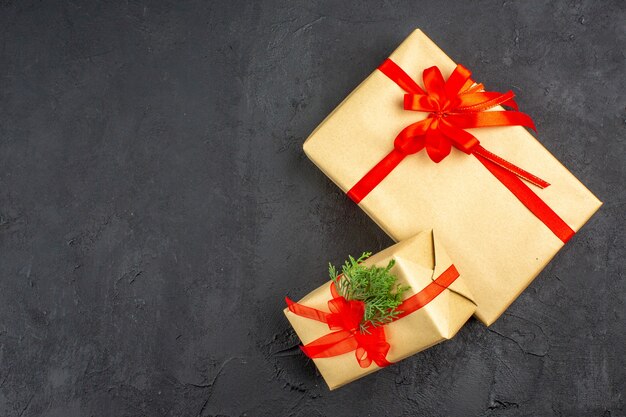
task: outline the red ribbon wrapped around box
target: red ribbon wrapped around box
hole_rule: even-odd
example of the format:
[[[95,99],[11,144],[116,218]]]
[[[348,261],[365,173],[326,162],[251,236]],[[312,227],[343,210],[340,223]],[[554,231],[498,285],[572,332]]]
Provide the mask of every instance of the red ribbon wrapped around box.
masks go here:
[[[394,149],[348,191],[348,196],[358,204],[375,187],[407,156],[416,153],[425,148],[431,160],[437,163],[449,155],[452,145],[467,154],[472,154],[565,244],[575,233],[547,204],[522,182],[520,178],[543,189],[551,184],[483,148],[476,137],[464,129],[471,128],[518,125],[535,129],[534,124],[529,116],[518,111],[513,92],[501,93],[483,91],[483,84],[477,84],[470,78],[471,72],[459,64],[446,81],[437,66],[428,68],[423,73],[425,91],[392,60],[388,58],[378,69],[404,90],[404,109],[429,113],[427,118],[412,124],[403,129],[394,140]],[[512,107],[516,111],[487,111],[499,105]]]
[[[424,231],[375,254],[363,262],[364,266],[386,268],[391,260],[395,262],[389,271],[397,280],[397,284],[407,289],[402,294],[402,303],[395,308],[395,316],[390,316],[389,321],[373,323],[364,322],[364,302],[343,298],[334,281],[330,281],[311,292],[297,302],[286,299],[288,307],[283,311],[303,343],[302,350],[314,362],[331,390],[453,337],[474,312],[476,307],[472,294],[446,252],[435,232]]]
[[[518,111],[512,92],[502,93],[489,91],[472,80],[470,72],[464,67],[455,63],[422,32],[417,29],[316,128],[304,144],[305,154],[376,222],[393,240],[400,241],[428,227],[437,230],[462,274],[466,277],[477,302],[476,316],[487,325],[492,324],[532,281],[550,260],[602,204],[524,128],[535,128],[530,117]],[[407,74],[423,76],[422,86]]]
[[[289,310],[296,315],[328,324],[329,329],[335,332],[323,336],[301,347],[302,351],[311,359],[332,357],[355,351],[357,361],[362,368],[368,368],[374,361],[380,368],[391,364],[386,358],[390,346],[385,337],[385,326],[369,326],[368,332],[362,332],[360,328],[364,313],[364,302],[355,300],[347,300],[338,294],[334,283],[330,283],[330,291],[333,298],[327,302],[330,313],[291,301],[289,297],[285,299]],[[459,274],[454,265],[450,265],[443,273],[424,288],[401,303],[396,309],[401,312],[394,318],[392,322],[415,312],[425,306],[446,289],[458,278]]]

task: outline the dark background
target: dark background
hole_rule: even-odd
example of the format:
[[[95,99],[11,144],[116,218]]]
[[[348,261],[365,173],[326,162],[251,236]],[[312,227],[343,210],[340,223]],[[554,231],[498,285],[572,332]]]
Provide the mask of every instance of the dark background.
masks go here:
[[[621,1],[419,1],[341,2],[299,1],[228,2],[56,2],[0,1],[0,416],[199,416],[626,416],[625,205],[626,160],[625,3]],[[541,142],[606,204],[491,329],[472,319],[456,338],[332,393],[297,347],[298,342],[283,315],[284,296],[300,297],[326,280],[326,262],[391,245],[391,241],[302,154],[302,142],[320,121],[416,27],[422,28],[438,45],[494,90],[515,89],[522,109],[535,117]]]

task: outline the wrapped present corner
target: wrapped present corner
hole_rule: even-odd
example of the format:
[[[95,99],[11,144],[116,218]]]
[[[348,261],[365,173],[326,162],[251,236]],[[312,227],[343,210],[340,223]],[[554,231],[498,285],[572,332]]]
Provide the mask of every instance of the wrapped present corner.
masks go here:
[[[427,230],[369,257],[363,264],[384,267],[393,259],[395,263],[391,271],[397,277],[400,284],[409,286],[402,303],[398,308],[402,313],[395,321],[376,328],[370,334],[363,334],[346,324],[336,325],[348,322],[355,311],[348,302],[337,294],[332,280],[310,293],[296,303],[289,300],[285,315],[304,344],[303,349],[312,359],[331,390],[339,387],[445,340],[453,337],[474,312],[476,307],[471,293],[443,248],[436,233]]]
[[[419,231],[434,228],[470,287],[477,303],[476,316],[487,325],[492,324],[532,281],[551,259],[600,206],[601,202],[524,128],[535,128],[530,117],[518,111],[511,92],[501,94],[488,91],[470,78],[471,73],[463,66],[457,65],[420,30],[415,30],[391,55],[386,61],[363,82],[330,114],[305,142],[304,151],[311,160],[344,191],[384,230],[396,241],[403,240]]]

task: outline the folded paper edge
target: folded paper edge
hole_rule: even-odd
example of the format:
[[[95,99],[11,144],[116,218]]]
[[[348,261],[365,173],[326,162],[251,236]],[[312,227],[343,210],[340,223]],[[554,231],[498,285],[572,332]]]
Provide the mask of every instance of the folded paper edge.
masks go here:
[[[433,271],[430,278],[433,282],[443,271],[437,271],[438,264],[440,269],[443,267],[447,268],[453,264],[444,249],[442,244],[437,241],[433,229],[428,229],[419,232],[409,238],[396,243],[378,252],[377,254],[392,248],[403,243],[409,243],[413,240],[426,233],[430,233],[431,251],[431,255],[433,259],[433,268],[417,263],[416,264],[424,268]],[[442,328],[439,322],[433,318],[429,311],[426,314],[433,326],[438,332],[441,340],[424,347],[408,356],[408,357],[423,351],[445,340],[449,340],[455,336],[458,332],[472,316],[474,312],[476,304],[471,297],[457,291],[455,291],[448,287],[446,289],[468,301],[475,307],[467,312],[467,316],[465,320],[455,326],[451,321],[448,314],[445,321],[446,327]],[[334,390],[364,377],[380,369],[377,365],[371,364],[372,368],[365,373],[356,376],[340,383],[331,385],[326,379],[324,375],[320,373],[330,391]],[[289,314],[292,314],[288,307],[284,307],[283,312],[291,327],[292,327],[301,343],[303,343],[301,337],[289,318]],[[312,359],[315,364],[317,359]],[[305,295],[300,301],[307,297]],[[458,279],[462,279],[462,274]]]
[[[454,265],[457,269],[459,273],[459,278],[447,288],[449,290],[468,300],[475,305],[477,305],[471,290],[466,286],[463,273],[458,268],[450,258],[443,245],[437,237],[435,231],[432,230],[433,249],[435,260],[432,279],[433,281],[443,273],[448,266],[449,265]],[[457,282],[462,284],[458,286]]]

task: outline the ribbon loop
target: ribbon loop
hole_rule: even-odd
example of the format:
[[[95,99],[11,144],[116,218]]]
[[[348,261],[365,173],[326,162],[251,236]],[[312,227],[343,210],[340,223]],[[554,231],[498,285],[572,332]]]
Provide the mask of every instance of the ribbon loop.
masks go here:
[[[451,143],[439,129],[440,120],[436,119],[431,122],[430,127],[426,133],[425,140],[425,147],[430,158],[433,162],[438,163],[451,153]]]
[[[419,122],[409,125],[400,132],[394,141],[394,147],[405,155],[408,155],[416,153],[424,148],[424,136],[429,129],[432,119],[426,119]]]
[[[438,110],[438,107],[436,103],[430,96],[421,94],[405,94],[404,99],[404,109],[407,110],[419,111],[430,112],[434,112]]]
[[[469,82],[473,85],[473,81],[469,78],[471,77],[471,72],[461,64],[458,64],[457,66],[446,82],[445,85],[445,90],[448,97],[454,97],[458,95],[465,85]]]
[[[434,103],[437,107],[437,110],[442,110],[447,101],[448,97],[445,91],[445,81],[438,67],[434,66],[424,70],[423,75],[424,85],[428,95],[434,99]]]
[[[467,154],[471,154],[475,148],[479,143],[478,139],[468,132],[455,126],[451,124],[445,118],[440,121],[439,128],[444,135],[454,143],[455,147],[461,150]]]
[[[504,93],[484,91],[484,85],[473,82],[470,70],[459,64],[446,81],[438,67],[426,68],[423,73],[424,90],[391,60],[387,59],[378,69],[406,92],[403,106],[405,110],[428,112],[428,116],[422,121],[409,125],[398,134],[394,141],[394,149],[348,191],[348,196],[358,204],[407,156],[420,151],[424,148],[432,161],[438,163],[450,154],[452,146],[479,159],[527,208],[565,243],[575,233],[563,220],[519,179],[526,181],[540,188],[549,187],[549,183],[483,148],[476,137],[464,129],[503,126],[521,126],[536,130],[535,124],[527,114],[519,112],[512,91]],[[514,110],[487,111],[499,105],[506,106]],[[517,181],[503,179],[513,175]]]
[[[327,323],[330,330],[337,330],[300,347],[302,351],[312,359],[333,357],[354,351],[357,362],[363,368],[367,368],[373,362],[381,368],[392,364],[386,358],[391,346],[386,340],[385,326],[369,326],[366,332],[361,332],[360,326],[364,313],[364,305],[362,301],[348,300],[336,294],[335,284],[331,283],[330,290],[333,297],[328,303],[330,314],[292,301],[286,297],[288,309],[293,313],[299,316]],[[393,322],[420,309],[429,303],[454,282],[460,276],[457,270],[452,264],[442,274],[420,291],[405,300],[398,308],[399,314],[393,318]]]

